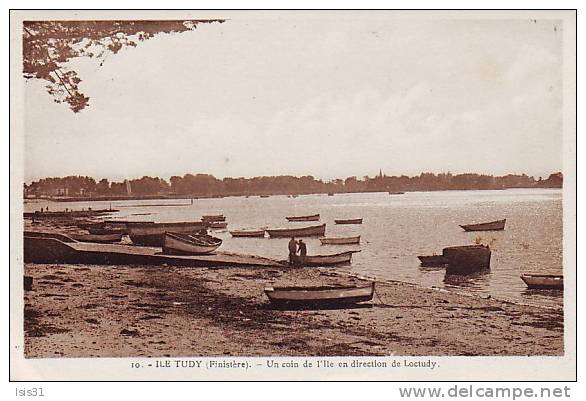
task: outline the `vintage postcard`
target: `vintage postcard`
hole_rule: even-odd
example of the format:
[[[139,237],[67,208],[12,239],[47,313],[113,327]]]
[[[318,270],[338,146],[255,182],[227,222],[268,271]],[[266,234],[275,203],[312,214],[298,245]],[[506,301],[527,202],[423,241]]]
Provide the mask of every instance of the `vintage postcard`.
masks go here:
[[[11,138],[11,380],[575,380],[576,370],[576,11],[316,11],[29,11],[10,12]]]

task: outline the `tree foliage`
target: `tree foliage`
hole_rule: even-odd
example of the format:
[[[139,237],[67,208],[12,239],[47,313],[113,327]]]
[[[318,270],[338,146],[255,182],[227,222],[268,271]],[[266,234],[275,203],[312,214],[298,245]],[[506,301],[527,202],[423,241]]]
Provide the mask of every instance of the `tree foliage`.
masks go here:
[[[81,79],[76,71],[68,67],[68,63],[71,59],[79,57],[102,58],[108,53],[116,54],[125,47],[135,47],[139,42],[147,40],[161,33],[179,33],[196,29],[198,24],[215,22],[224,23],[219,19],[204,20],[144,20],[140,21],[124,20],[98,21],[23,21],[23,76],[28,79],[39,79],[47,82],[46,87],[48,92],[57,103],[67,103],[73,112],[77,113],[88,106],[90,98],[80,91],[79,86]]]

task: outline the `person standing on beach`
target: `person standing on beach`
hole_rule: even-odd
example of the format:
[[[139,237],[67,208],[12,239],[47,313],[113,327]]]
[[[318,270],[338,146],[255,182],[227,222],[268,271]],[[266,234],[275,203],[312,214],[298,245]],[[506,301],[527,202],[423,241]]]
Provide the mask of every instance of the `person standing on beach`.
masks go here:
[[[298,243],[299,253],[300,253],[299,262],[300,265],[303,265],[304,263],[307,252],[307,248],[305,243],[301,238]]]
[[[297,242],[296,242],[294,237],[291,237],[291,239],[288,244],[289,254],[289,263],[290,265],[294,265],[296,261],[297,246]]]

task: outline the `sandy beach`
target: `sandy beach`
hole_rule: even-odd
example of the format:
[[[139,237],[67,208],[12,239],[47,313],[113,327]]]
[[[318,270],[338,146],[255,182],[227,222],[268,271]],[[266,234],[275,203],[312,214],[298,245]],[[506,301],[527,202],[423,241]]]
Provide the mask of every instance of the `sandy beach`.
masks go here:
[[[33,289],[24,294],[25,356],[30,358],[75,357],[122,357],[141,356],[164,357],[214,356],[334,356],[357,355],[563,355],[563,311],[457,294],[393,282],[377,283],[375,299],[371,302],[353,309],[280,310],[272,309],[263,291],[264,287],[274,285],[311,285],[359,282],[357,278],[340,275],[333,269],[301,268],[192,268],[157,266],[97,266],[25,264],[25,274],[34,277]]]

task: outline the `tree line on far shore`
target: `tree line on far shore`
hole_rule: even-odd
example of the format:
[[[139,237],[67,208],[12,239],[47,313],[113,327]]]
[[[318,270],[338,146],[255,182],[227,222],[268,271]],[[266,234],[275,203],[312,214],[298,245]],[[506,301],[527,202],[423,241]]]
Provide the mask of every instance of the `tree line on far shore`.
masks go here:
[[[161,178],[146,176],[121,182],[111,182],[105,178],[98,181],[91,177],[83,176],[74,176],[45,178],[24,185],[24,194],[25,198],[44,197],[165,197],[212,197],[241,195],[334,193],[396,191],[480,190],[519,188],[561,188],[563,183],[562,172],[553,173],[546,179],[530,177],[525,174],[497,176],[469,173],[461,174],[441,173],[422,173],[416,176],[386,176],[381,173],[374,177],[365,176],[361,179],[354,176],[325,182],[312,176],[267,176],[248,178],[230,178],[218,179],[208,174],[187,174],[182,177],[174,176],[167,181]]]

